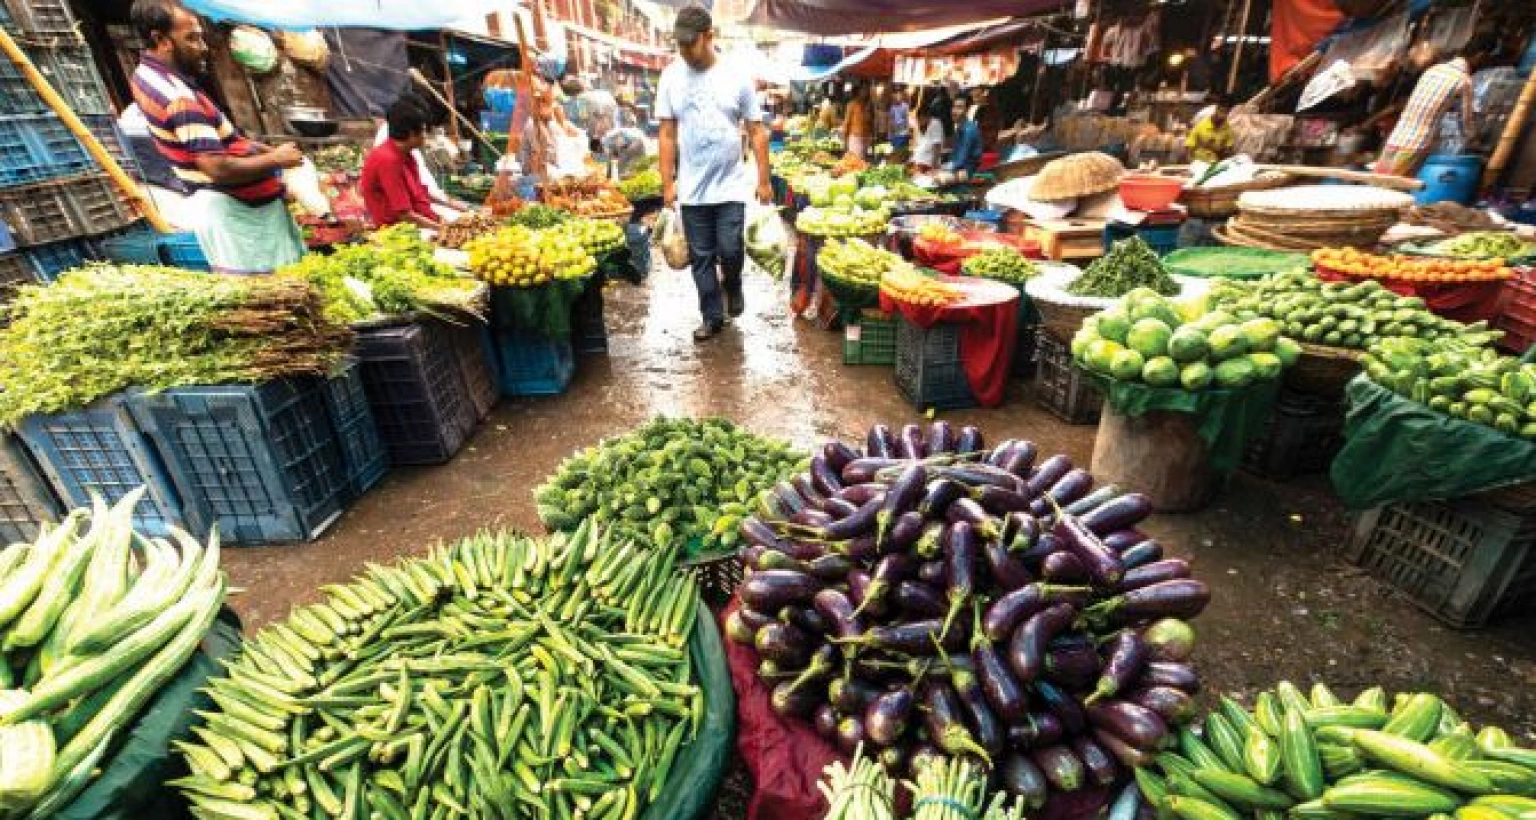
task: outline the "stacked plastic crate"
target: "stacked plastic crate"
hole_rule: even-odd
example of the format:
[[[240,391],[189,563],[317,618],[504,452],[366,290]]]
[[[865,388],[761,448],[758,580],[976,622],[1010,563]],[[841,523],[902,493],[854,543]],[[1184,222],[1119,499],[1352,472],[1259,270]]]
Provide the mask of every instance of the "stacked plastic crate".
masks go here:
[[[93,239],[127,227],[135,218],[132,208],[102,168],[35,89],[19,65],[0,54],[0,224],[0,299],[19,284],[52,280],[58,273],[97,255]],[[79,34],[67,0],[0,0],[0,24],[22,47],[32,64],[121,166],[131,172],[136,168],[120,132],[92,53]]]

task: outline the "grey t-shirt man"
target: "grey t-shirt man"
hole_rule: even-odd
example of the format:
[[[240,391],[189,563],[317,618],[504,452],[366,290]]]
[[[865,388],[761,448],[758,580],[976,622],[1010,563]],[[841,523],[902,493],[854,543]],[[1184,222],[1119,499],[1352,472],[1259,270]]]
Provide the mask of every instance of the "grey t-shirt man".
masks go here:
[[[677,201],[684,206],[750,202],[754,182],[743,159],[742,124],[761,121],[762,110],[749,72],[722,59],[704,71],[697,71],[681,60],[673,62],[662,72],[656,102],[657,119],[676,119],[679,145],[677,184]]]

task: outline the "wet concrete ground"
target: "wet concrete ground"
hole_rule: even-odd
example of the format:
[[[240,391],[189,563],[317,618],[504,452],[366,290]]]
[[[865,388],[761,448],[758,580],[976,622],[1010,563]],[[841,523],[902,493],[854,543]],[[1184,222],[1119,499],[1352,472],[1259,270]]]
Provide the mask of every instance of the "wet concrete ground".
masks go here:
[[[242,593],[234,603],[252,630],[317,597],[318,585],[345,580],[366,564],[424,552],[435,542],[495,526],[539,530],[530,491],[570,452],[607,435],[620,433],[659,413],[727,416],[761,433],[783,436],[807,446],[834,435],[857,440],[873,421],[894,425],[922,419],[896,392],[889,368],[842,366],[839,336],[789,319],[780,287],[760,273],[748,275],[748,314],[707,345],[695,345],[690,335],[698,320],[691,282],[684,273],[661,271],[642,286],[611,285],[608,293],[609,355],[582,357],[572,389],[557,398],[504,401],[456,459],[442,467],[394,470],[319,541],[308,545],[227,550],[226,565]],[[1196,625],[1202,639],[1196,655],[1210,690],[1246,694],[1284,678],[1302,682],[1325,680],[1344,694],[1378,683],[1393,691],[1430,688],[1446,696],[1474,722],[1496,722],[1536,743],[1536,616],[1505,620],[1485,630],[1458,632],[1445,627],[1344,561],[1348,522],[1323,475],[1278,485],[1240,473],[1213,505],[1198,514],[1157,516],[1145,528],[1177,554],[1194,559],[1198,575],[1213,585],[1215,600]],[[1026,436],[1083,464],[1089,463],[1096,427],[1067,427],[1029,401],[1025,384],[1016,383],[1004,408],[944,414],[954,422],[979,424],[991,440]],[[721,816],[738,817],[743,782],[733,776],[722,799]]]

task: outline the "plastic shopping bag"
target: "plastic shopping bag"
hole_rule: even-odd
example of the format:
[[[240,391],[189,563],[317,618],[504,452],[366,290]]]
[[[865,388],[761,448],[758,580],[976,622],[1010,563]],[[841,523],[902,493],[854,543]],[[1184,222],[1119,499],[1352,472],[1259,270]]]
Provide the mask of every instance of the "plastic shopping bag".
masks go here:
[[[298,167],[284,170],[282,174],[285,185],[306,212],[312,215],[321,217],[331,214],[332,206],[328,198],[323,192],[317,168],[309,158],[305,157],[302,164]]]
[[[658,215],[654,235],[654,241],[661,251],[665,261],[670,268],[679,269],[687,267],[689,263],[689,250],[685,232],[680,214],[675,208],[663,209]]]
[[[744,235],[747,254],[752,260],[776,279],[782,278],[788,266],[790,247],[788,232],[777,210],[770,206],[754,205],[748,211]]]

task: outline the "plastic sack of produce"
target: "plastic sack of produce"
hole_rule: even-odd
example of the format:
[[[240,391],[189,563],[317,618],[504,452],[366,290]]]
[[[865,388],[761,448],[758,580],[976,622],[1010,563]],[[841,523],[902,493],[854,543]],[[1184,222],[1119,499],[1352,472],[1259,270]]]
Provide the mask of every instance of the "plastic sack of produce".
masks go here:
[[[661,250],[664,260],[669,267],[675,269],[685,269],[689,263],[689,250],[684,228],[680,214],[676,208],[669,208],[661,211],[658,215],[654,232],[654,241]]]
[[[1153,387],[1147,384],[1096,378],[1105,394],[1105,401],[1115,412],[1132,417],[1158,411],[1186,413],[1198,417],[1198,433],[1208,447],[1210,467],[1219,475],[1229,474],[1238,466],[1247,445],[1261,429],[1270,414],[1279,386],[1278,380],[1260,381],[1242,389],[1210,389],[1193,391],[1177,388]]]
[[[1347,412],[1344,433],[1346,441],[1330,468],[1333,485],[1346,507],[1357,510],[1397,502],[1451,499],[1521,483],[1536,481],[1536,445],[1484,425],[1455,418],[1403,397],[1360,375],[1346,387]]]
[[[278,49],[268,34],[257,28],[247,25],[240,25],[233,29],[229,38],[229,47],[231,55],[238,64],[254,74],[267,74],[276,68],[279,55]]]
[[[775,208],[768,206],[754,205],[749,207],[744,234],[747,253],[754,263],[761,267],[776,279],[782,278],[788,266],[788,259],[791,247],[788,234],[782,219]]]
[[[208,710],[213,701],[201,690],[211,678],[222,675],[221,661],[236,654],[241,644],[240,621],[231,610],[225,609],[209,631],[200,650],[152,700],[115,755],[102,768],[101,773],[82,794],[53,817],[57,820],[126,820],[130,818],[180,816],[176,813],[182,802],[174,792],[164,788],[163,784],[186,772],[183,760],[169,751],[171,742],[189,738],[195,710]]]

